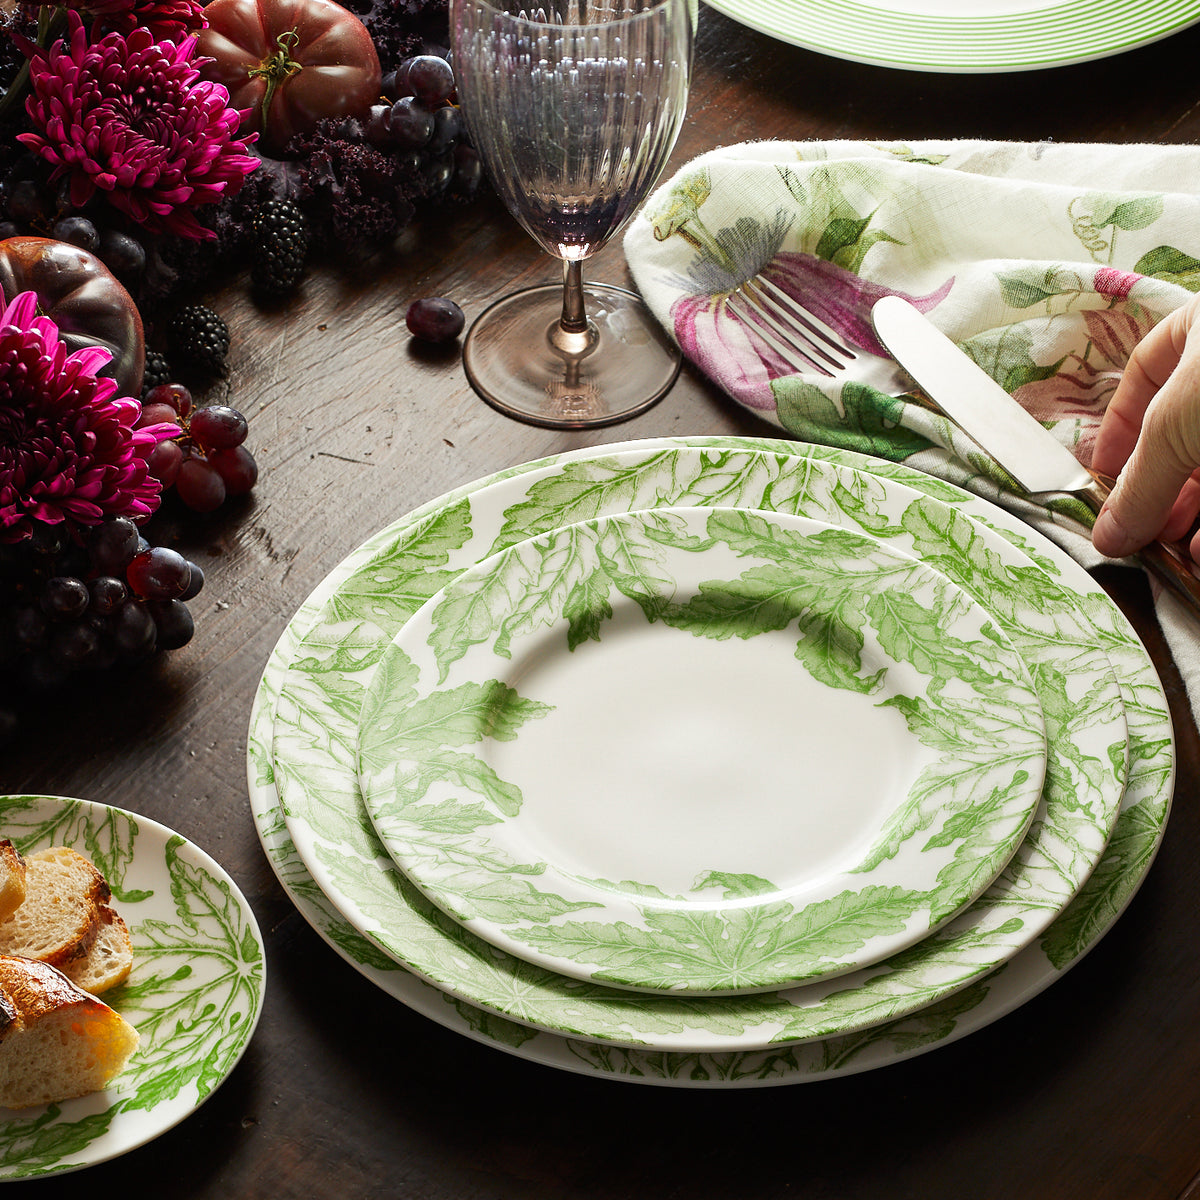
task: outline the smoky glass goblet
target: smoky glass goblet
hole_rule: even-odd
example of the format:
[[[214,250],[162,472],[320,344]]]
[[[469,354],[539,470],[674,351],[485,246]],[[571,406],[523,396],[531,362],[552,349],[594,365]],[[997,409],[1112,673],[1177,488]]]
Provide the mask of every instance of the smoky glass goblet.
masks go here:
[[[582,264],[621,230],[654,186],[673,148],[686,110],[695,22],[695,0],[549,0],[541,7],[525,7],[521,0],[451,0],[451,41],[460,102],[471,141],[506,208],[545,251],[563,262],[563,284],[521,289],[490,306],[472,325],[463,347],[464,369],[473,387],[491,405],[513,417],[547,427],[583,428],[611,424],[646,410],[670,389],[679,371],[680,354],[639,297],[628,289],[583,282]]]

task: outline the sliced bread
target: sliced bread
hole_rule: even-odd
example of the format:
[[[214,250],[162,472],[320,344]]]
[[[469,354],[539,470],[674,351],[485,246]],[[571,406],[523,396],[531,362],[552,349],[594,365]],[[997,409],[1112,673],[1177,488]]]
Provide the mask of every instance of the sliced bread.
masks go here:
[[[16,910],[24,900],[26,891],[26,862],[9,839],[2,839],[0,843],[0,921],[4,920]]]
[[[23,902],[0,924],[0,954],[12,954],[30,957],[57,967],[65,967],[86,957],[101,923],[101,910],[111,898],[111,892],[104,878],[86,858],[70,848],[59,846],[25,855],[25,893]]]
[[[54,967],[19,956],[0,955],[0,990],[16,1015],[0,1037],[0,1106],[19,1108],[59,1102],[101,1090],[123,1069],[138,1044],[138,1032],[109,1006],[76,986]]]
[[[128,978],[133,962],[133,947],[128,927],[120,915],[109,906],[101,906],[100,912],[101,920],[89,950],[83,958],[76,959],[62,968],[65,974],[78,986],[95,995],[99,995]]]

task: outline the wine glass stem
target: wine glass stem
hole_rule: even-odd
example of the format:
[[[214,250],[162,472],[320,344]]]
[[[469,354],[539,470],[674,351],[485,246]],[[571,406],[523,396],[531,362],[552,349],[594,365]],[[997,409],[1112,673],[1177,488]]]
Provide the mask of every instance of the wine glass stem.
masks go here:
[[[563,307],[560,324],[562,331],[571,334],[582,334],[587,332],[588,325],[584,305],[581,260],[565,260],[564,265]]]

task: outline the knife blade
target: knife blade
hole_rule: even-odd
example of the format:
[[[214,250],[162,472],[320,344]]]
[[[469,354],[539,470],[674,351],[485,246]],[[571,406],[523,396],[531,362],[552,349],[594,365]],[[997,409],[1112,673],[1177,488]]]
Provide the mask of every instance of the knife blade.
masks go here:
[[[1111,482],[1091,472],[1017,401],[923,314],[900,296],[886,296],[877,301],[871,312],[876,335],[889,354],[911,375],[931,401],[973,439],[1029,494],[1062,492],[1075,494],[1097,515],[1111,489]],[[1163,542],[1153,542],[1135,556],[1200,617],[1200,584],[1183,552]]]

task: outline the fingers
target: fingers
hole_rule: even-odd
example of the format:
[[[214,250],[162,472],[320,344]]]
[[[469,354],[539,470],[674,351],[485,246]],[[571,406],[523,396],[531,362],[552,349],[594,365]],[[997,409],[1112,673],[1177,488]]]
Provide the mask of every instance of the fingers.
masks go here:
[[[1135,347],[1103,416],[1093,451],[1092,468],[1103,475],[1118,477],[1137,441],[1146,410],[1178,365],[1185,351],[1191,322],[1200,318],[1200,296],[1159,322]]]
[[[1163,527],[1156,536],[1165,541],[1180,541],[1186,537],[1200,514],[1200,472],[1193,472],[1192,476],[1184,484]]]
[[[1112,494],[1093,529],[1093,544],[1103,555],[1124,557],[1161,534],[1182,537],[1200,510],[1200,486],[1193,474],[1200,465],[1200,329],[1192,324],[1200,321],[1200,306],[1194,301],[1163,320],[1135,349],[1098,434],[1092,467],[1105,474],[1120,474]]]

